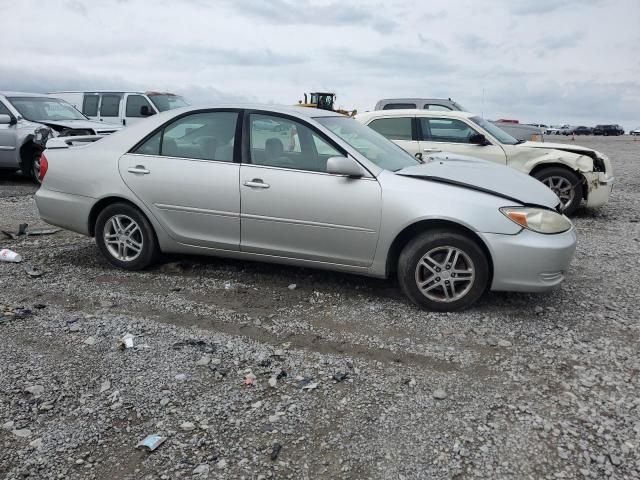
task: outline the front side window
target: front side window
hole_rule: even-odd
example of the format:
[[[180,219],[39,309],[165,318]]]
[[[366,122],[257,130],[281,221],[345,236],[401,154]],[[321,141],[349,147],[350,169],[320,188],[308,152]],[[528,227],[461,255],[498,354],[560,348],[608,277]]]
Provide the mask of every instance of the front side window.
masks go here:
[[[296,121],[281,117],[258,114],[250,114],[250,155],[252,164],[319,172],[326,172],[326,163],[328,158],[342,155],[335,147],[310,128]]]
[[[327,128],[374,164],[386,170],[397,171],[410,166],[419,165],[420,161],[374,130],[352,118],[341,116],[321,117],[314,119]]]
[[[119,117],[121,95],[104,94],[101,101],[100,114],[101,117]]]
[[[0,114],[6,115],[10,115],[11,117],[11,114],[8,108],[0,101]]]
[[[368,126],[390,140],[412,140],[412,117],[395,117],[393,118],[382,118],[374,120],[368,124]]]
[[[143,107],[147,107],[149,114],[154,113],[154,111],[152,107],[143,95],[128,95],[126,103],[126,117],[135,118],[146,117],[149,115],[143,115],[141,112]]]
[[[383,110],[408,109],[416,109],[416,104],[412,103],[390,103],[385,105],[384,104]]]
[[[470,137],[478,132],[461,120],[444,118],[420,118],[420,122],[423,136],[424,139],[428,141],[452,143],[470,143]]]
[[[82,113],[87,116],[97,116],[98,112],[99,96],[97,95],[85,95],[83,99]]]
[[[84,120],[88,119],[71,105],[62,100],[48,97],[9,97],[8,100],[21,115],[21,116],[30,121],[51,121],[74,120]]]
[[[136,149],[133,153],[183,158],[229,162],[233,162],[233,158],[235,134],[238,112],[204,112],[181,117],[154,134]]]

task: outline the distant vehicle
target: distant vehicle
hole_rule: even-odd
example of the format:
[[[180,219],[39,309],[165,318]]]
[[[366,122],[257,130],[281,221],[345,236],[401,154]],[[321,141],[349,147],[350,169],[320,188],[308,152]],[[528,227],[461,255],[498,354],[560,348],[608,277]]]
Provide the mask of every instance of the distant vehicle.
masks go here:
[[[613,136],[624,135],[624,129],[615,123],[611,125],[596,125],[593,130],[593,135]]]
[[[132,125],[150,116],[164,111],[187,106],[188,102],[182,97],[173,93],[148,91],[149,92],[133,91],[61,91],[49,93],[50,95],[65,100],[91,119],[103,122],[127,126]]]
[[[385,99],[381,100],[376,103],[375,110],[416,109],[434,111],[467,111],[462,106],[450,98],[446,99],[428,98],[400,98],[396,99]],[[520,124],[514,120],[499,120],[493,122],[509,134],[519,140],[526,141],[530,140],[537,141],[544,141],[544,130],[533,126]]]
[[[546,132],[544,132],[548,135],[559,135],[561,130],[562,126],[551,126],[546,128]]]
[[[637,136],[635,135],[640,135],[640,127],[638,127],[635,129],[630,131],[629,134],[632,135]]]
[[[186,108],[177,113],[171,110],[91,145],[69,148],[65,139],[51,139],[43,156],[43,182],[36,194],[36,204],[43,221],[95,238],[99,250],[108,261],[120,268],[136,271],[152,264],[160,252],[210,255],[328,269],[382,278],[395,276],[406,297],[421,307],[448,312],[472,306],[487,290],[546,291],[563,282],[576,246],[576,233],[569,219],[557,211],[559,200],[549,189],[521,172],[488,162],[455,157],[443,162],[422,162],[354,119],[330,111],[295,107],[225,105]],[[279,137],[254,126],[255,121],[272,120],[300,138],[299,148],[287,148]]]
[[[563,125],[560,130],[560,134],[565,135],[565,136],[572,135],[574,132],[576,127],[575,126],[567,125]]]
[[[476,115],[465,112],[432,112],[424,110],[394,110],[368,112],[356,115],[356,119],[382,134],[409,153],[419,158],[426,158],[437,154],[439,160],[450,153],[487,160],[512,167],[537,179],[549,187],[560,198],[562,211],[567,215],[572,214],[585,199],[588,208],[602,206],[608,202],[614,179],[610,160],[604,155],[594,150],[576,145],[524,142],[515,139],[496,125]]]
[[[584,126],[579,126],[574,129],[573,133],[576,135],[590,135],[593,133],[592,128]]]
[[[383,99],[378,101],[375,106],[375,110],[409,109],[422,109],[436,111],[464,111],[466,110],[459,104],[450,98],[446,99],[428,98],[399,98],[395,99]]]
[[[18,170],[38,181],[40,170],[40,156],[48,139],[52,137],[66,136],[107,135],[120,129],[121,127],[89,120],[71,105],[60,99],[41,94],[17,92],[0,92],[0,169]]]

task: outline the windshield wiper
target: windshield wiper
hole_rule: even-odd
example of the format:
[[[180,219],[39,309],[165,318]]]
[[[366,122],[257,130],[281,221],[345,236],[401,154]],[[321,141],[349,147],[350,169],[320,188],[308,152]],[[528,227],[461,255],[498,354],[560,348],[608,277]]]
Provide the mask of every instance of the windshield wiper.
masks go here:
[[[526,142],[524,141],[526,140],[517,140],[515,144],[513,145],[518,145]]]

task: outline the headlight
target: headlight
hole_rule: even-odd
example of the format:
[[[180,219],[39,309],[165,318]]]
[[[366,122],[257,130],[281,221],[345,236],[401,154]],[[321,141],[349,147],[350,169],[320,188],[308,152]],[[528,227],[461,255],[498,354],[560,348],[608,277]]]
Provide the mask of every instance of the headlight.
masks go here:
[[[520,226],[539,233],[548,234],[554,234],[564,232],[570,229],[572,225],[569,219],[565,216],[553,211],[538,208],[520,207],[504,207],[499,210],[509,219]]]

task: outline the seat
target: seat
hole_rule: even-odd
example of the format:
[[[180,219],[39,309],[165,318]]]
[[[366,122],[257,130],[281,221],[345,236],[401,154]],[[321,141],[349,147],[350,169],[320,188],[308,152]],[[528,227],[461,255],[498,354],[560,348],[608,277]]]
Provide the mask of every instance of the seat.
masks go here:
[[[162,156],[180,156],[177,144],[175,140],[171,138],[164,138],[162,146]]]

